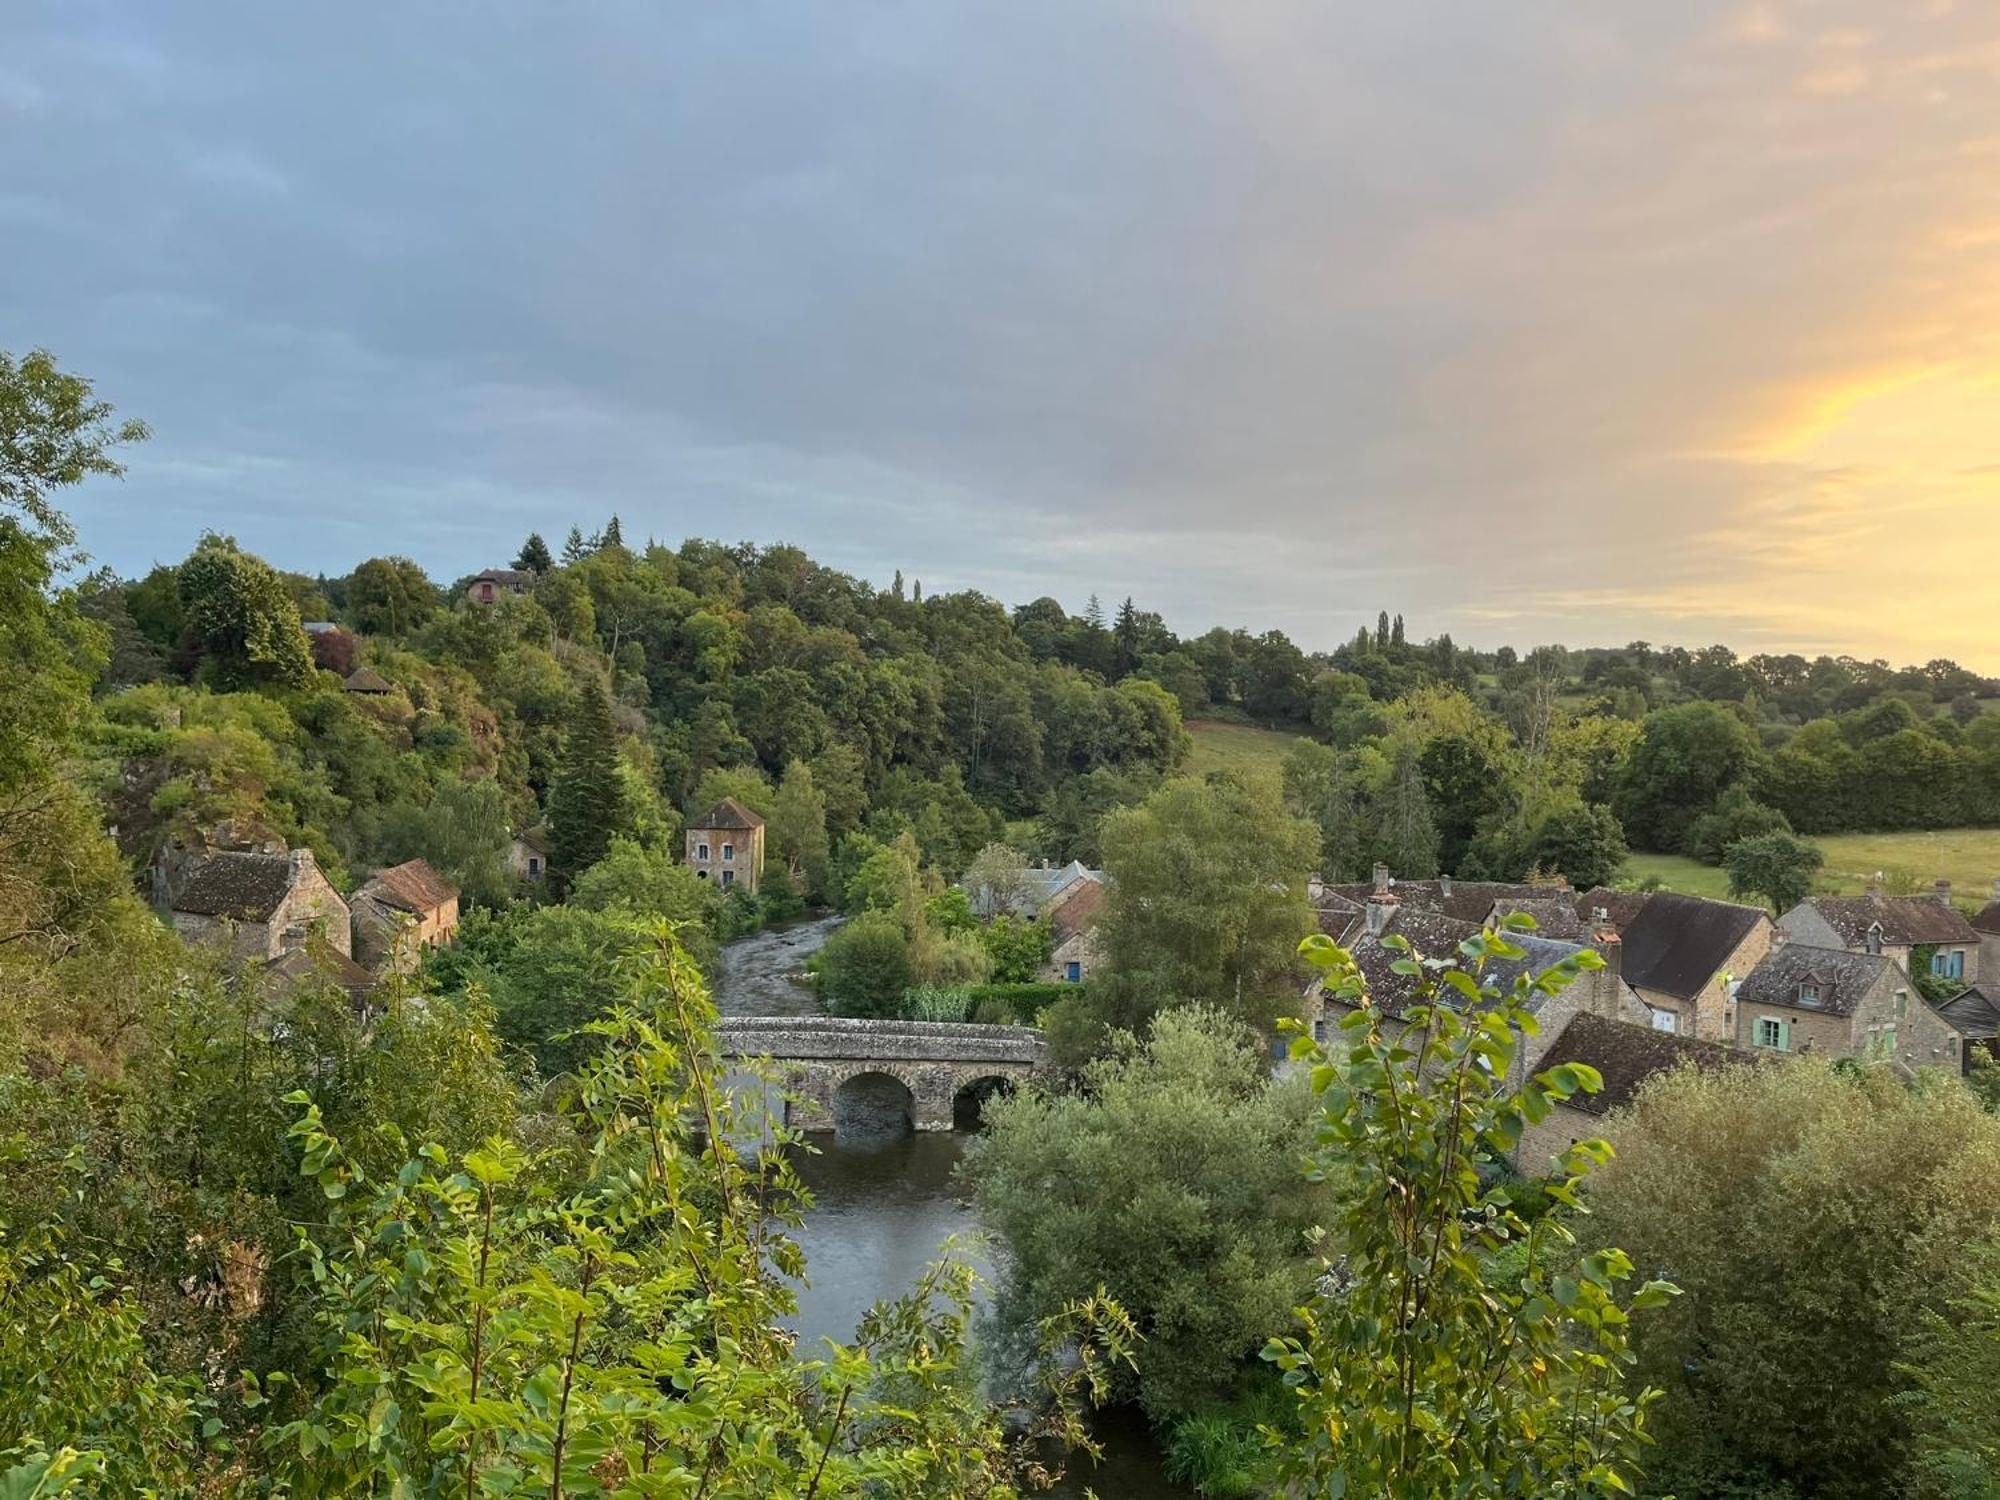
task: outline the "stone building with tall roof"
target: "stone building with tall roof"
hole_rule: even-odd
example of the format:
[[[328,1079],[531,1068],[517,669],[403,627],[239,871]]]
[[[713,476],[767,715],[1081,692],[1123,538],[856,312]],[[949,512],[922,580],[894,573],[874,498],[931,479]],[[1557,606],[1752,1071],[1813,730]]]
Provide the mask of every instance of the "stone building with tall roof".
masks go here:
[[[272,853],[221,851],[196,859],[181,871],[163,905],[173,927],[188,941],[224,945],[235,959],[273,960],[316,939],[343,956],[352,954],[350,909],[306,849]]]
[[[450,944],[459,924],[459,890],[420,857],[378,872],[353,892],[349,902],[353,919],[353,957],[374,974],[414,972],[424,949]]]
[[[761,886],[765,851],[765,819],[733,797],[726,797],[698,818],[690,819],[685,838],[688,865],[701,878],[725,888],[739,888],[754,896]]]

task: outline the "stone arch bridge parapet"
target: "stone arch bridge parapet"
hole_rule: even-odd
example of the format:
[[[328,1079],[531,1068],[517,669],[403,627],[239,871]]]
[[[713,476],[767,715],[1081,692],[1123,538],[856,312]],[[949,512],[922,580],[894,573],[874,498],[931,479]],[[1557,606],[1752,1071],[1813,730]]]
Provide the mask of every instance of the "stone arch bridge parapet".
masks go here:
[[[768,1057],[779,1069],[791,1098],[786,1119],[793,1128],[810,1131],[834,1129],[836,1099],[843,1085],[867,1073],[897,1078],[910,1092],[912,1124],[919,1130],[951,1130],[954,1124],[954,1104],[962,1089],[991,1077],[1017,1084],[1035,1072],[1046,1056],[1042,1032],[1026,1027],[814,1017],[726,1018],[716,1030],[724,1058],[739,1062]]]

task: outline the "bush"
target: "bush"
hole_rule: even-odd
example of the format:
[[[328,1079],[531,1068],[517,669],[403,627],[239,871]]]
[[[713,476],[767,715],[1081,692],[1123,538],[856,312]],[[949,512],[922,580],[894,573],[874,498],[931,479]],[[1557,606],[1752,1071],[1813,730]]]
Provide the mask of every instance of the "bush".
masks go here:
[[[1689,834],[1687,853],[1706,864],[1721,865],[1728,848],[1742,840],[1774,833],[1792,834],[1792,825],[1783,812],[1755,800],[1747,788],[1739,785],[1725,792],[1711,811],[1696,820]]]
[[[818,978],[822,995],[833,1014],[850,1017],[879,1018],[898,1015],[912,976],[907,942],[900,924],[888,913],[869,910],[837,930],[821,949]]]
[[[1255,1426],[1238,1421],[1228,1411],[1213,1411],[1178,1419],[1169,1425],[1164,1455],[1166,1477],[1191,1487],[1211,1500],[1246,1500],[1261,1493],[1254,1477],[1264,1458],[1264,1443]]]
[[[901,1012],[903,1019],[927,1022],[962,1022],[968,1019],[971,1004],[966,987],[951,987],[920,985],[906,991]]]

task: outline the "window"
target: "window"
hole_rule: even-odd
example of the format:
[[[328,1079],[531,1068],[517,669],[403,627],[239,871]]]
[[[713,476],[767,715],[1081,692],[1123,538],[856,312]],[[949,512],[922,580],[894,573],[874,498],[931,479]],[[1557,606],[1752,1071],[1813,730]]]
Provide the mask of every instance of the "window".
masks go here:
[[[1661,1009],[1652,1009],[1650,1013],[1652,1030],[1675,1034],[1678,1030],[1678,1015],[1674,1011]]]
[[[1800,989],[1800,999],[1802,1004],[1809,1005],[1818,1005],[1821,1000],[1821,987],[1817,984],[1803,984]]]
[[[1931,960],[1931,973],[1938,978],[1962,979],[1964,970],[1964,950],[1939,950],[1933,953]]]
[[[1755,1021],[1754,1046],[1782,1051],[1789,1051],[1789,1023],[1773,1017],[1760,1017]]]
[[[722,845],[722,859],[726,862],[733,861],[734,853],[733,844],[726,842]]]
[[[1894,1013],[1899,1019],[1907,1014],[1908,1002],[1908,991],[1898,989],[1895,993]]]
[[[1066,962],[1064,972],[1065,980],[1069,982],[1080,982],[1082,978],[1082,966],[1080,961],[1073,960]]]
[[[541,878],[542,870],[542,863],[539,857],[531,855],[527,862],[527,875],[530,880],[537,880]]]
[[[701,861],[707,861],[711,858],[710,845],[706,842],[702,842],[697,845],[697,858]]]
[[[733,870],[723,870],[721,880],[722,885],[726,887],[733,885],[735,880],[735,876]]]
[[[1897,1033],[1896,1026],[1892,1023],[1882,1026],[1878,1042],[1880,1056],[1886,1059],[1894,1056],[1896,1052]]]

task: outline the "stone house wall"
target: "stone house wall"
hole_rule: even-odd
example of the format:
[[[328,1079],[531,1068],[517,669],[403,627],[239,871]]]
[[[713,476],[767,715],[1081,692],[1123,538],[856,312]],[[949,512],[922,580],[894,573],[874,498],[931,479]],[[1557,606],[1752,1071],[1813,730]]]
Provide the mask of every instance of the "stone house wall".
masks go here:
[[[765,828],[759,826],[752,828],[688,828],[686,835],[686,856],[688,865],[700,875],[718,884],[739,886],[752,895],[760,889],[765,853]],[[732,858],[724,859],[725,845],[730,847]],[[700,852],[705,845],[708,851],[705,859]],[[725,881],[725,872],[732,878]]]
[[[1870,985],[1851,1015],[1843,1017],[1800,1008],[1751,1002],[1739,1005],[1737,1044],[1753,1049],[1757,1021],[1766,1017],[1789,1023],[1791,1053],[1811,1052],[1823,1057],[1883,1060],[1875,1050],[1888,1027],[1894,1027],[1894,1059],[1909,1069],[1960,1066],[1957,1033],[1927,1005],[1906,971],[1892,966]]]
[[[1767,918],[1756,923],[1694,997],[1682,997],[1642,986],[1634,986],[1639,997],[1648,1007],[1671,1012],[1680,1018],[1677,1033],[1703,1040],[1729,1042],[1737,1037],[1733,985],[1742,981],[1771,952],[1775,927]],[[1815,913],[1814,920],[1825,927]]]

